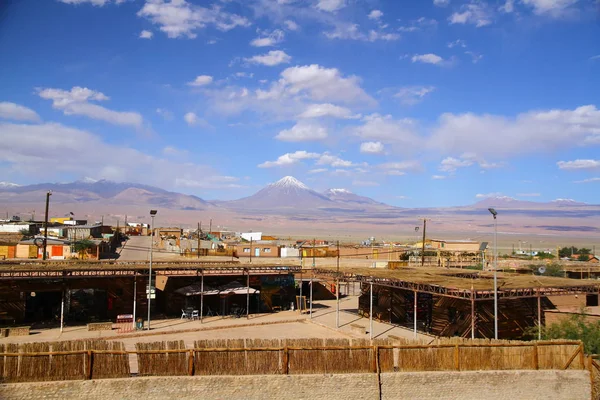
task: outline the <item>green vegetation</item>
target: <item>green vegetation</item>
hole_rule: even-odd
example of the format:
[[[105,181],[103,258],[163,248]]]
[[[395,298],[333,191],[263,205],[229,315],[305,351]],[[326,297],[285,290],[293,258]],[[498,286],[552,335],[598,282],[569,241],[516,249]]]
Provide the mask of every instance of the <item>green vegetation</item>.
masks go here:
[[[555,257],[556,256],[550,253],[544,252],[540,252],[537,254],[537,258],[540,259],[544,260],[547,259],[554,259]]]
[[[562,258],[568,257],[569,258],[574,255],[578,255],[578,261],[589,261],[591,253],[591,249],[587,248],[582,248],[578,249],[578,248],[574,246],[564,247],[559,250],[559,257]]]
[[[585,352],[588,354],[598,354],[600,351],[600,321],[591,323],[585,321],[585,316],[582,314],[575,314],[558,323],[553,324],[547,327],[542,327],[542,339],[546,340],[557,339],[580,340],[584,343]],[[537,326],[527,332],[533,337],[537,337]]]
[[[30,232],[28,228],[24,228],[20,230],[19,233],[24,236],[29,236],[30,234]]]
[[[84,239],[75,243],[73,247],[76,252],[83,258],[83,257],[89,248],[90,249],[94,247],[94,243],[90,240],[86,239]]]
[[[560,277],[565,277],[565,273],[560,265],[556,263],[550,263],[543,266],[545,268],[545,272],[542,274],[539,273],[539,269],[543,265],[539,265],[531,264],[527,266],[532,270],[535,275],[547,276]]]

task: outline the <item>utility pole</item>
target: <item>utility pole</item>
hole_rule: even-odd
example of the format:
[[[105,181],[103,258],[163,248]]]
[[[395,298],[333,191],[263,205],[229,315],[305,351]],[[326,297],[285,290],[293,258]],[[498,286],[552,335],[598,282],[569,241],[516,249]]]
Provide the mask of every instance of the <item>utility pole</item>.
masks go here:
[[[252,250],[253,239],[251,235],[250,246],[250,264],[252,261],[252,251],[253,249]]]
[[[339,239],[337,242],[337,266],[336,271],[337,269],[336,280],[336,328],[340,329],[339,328],[339,313],[340,309],[339,298],[339,264],[340,258]]]
[[[422,245],[421,265],[423,267],[424,267],[425,255],[425,250],[426,230],[426,225],[427,219],[425,218],[423,218],[423,226]]]
[[[209,228],[209,236],[212,232],[212,219],[210,219]]]
[[[43,260],[47,260],[47,239],[48,235],[47,233],[48,223],[49,201],[50,196],[52,195],[52,191],[48,191],[46,195],[45,215],[44,226],[44,231],[43,252]]]
[[[197,240],[197,258],[200,258],[200,241],[201,243],[200,234],[200,223],[198,223]]]
[[[154,233],[153,226],[154,228],[154,220],[156,213],[157,215],[157,210],[150,210],[151,220],[151,242],[150,246],[149,269],[149,275],[147,295],[148,305],[148,322],[147,327],[148,331],[150,330],[151,310],[151,300],[154,294],[152,292],[152,277],[153,255]]]

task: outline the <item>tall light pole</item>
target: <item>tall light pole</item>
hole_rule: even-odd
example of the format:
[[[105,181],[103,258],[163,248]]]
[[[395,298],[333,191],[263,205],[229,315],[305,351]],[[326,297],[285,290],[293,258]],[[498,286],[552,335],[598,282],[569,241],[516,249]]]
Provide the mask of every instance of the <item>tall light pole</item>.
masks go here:
[[[494,221],[494,280],[493,278],[494,286],[494,334],[496,341],[498,338],[498,304],[497,281],[497,255],[498,251],[497,246],[497,214],[498,214],[494,208],[489,208],[488,211],[493,215]]]
[[[49,205],[49,201],[51,194],[52,196],[52,191],[48,191],[46,195],[45,214],[44,227],[44,231],[43,252],[43,260],[47,260],[47,247],[48,227],[48,221]]]
[[[151,244],[150,248],[149,267],[149,275],[147,295],[148,303],[148,320],[147,329],[150,330],[151,312],[152,286],[152,267],[153,247],[154,239],[153,241],[154,233],[153,227],[154,225],[154,218],[157,213],[157,210],[150,210],[151,220]]]

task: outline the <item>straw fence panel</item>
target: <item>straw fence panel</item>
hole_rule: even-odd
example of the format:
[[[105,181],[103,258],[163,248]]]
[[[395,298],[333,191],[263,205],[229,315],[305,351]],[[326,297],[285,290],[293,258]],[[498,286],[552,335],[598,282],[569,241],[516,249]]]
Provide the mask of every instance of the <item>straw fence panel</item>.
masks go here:
[[[283,350],[275,350],[273,351],[250,351],[246,352],[246,374],[251,375],[264,375],[283,374]],[[280,348],[282,347],[280,339],[246,339],[245,344],[247,348]]]
[[[129,377],[130,375],[130,369],[129,358],[127,354],[111,354],[93,353],[92,368],[92,379],[116,378]],[[85,345],[86,350],[103,350],[119,352],[125,352],[125,345],[121,342],[95,340],[93,341],[87,341]]]
[[[19,374],[19,357],[5,357],[4,370],[4,382],[17,382]],[[19,349],[19,345],[12,343],[5,345],[5,352],[10,353],[18,353]]]
[[[373,372],[372,365],[373,367],[375,353],[373,349],[352,349],[350,355],[352,360],[351,364],[355,372],[360,373],[364,373]],[[350,339],[350,345],[354,347],[365,346],[371,346],[370,340],[366,339]]]
[[[86,354],[72,354],[68,355],[51,355],[51,363],[50,378],[53,380],[71,380],[86,379]],[[73,351],[78,351],[85,350],[85,341],[63,341],[51,343],[51,348],[53,352]]]
[[[194,368],[196,375],[244,375],[246,372],[246,351],[208,352],[200,351],[195,353]],[[244,348],[244,339],[216,339],[214,340],[205,340],[195,341],[194,346],[196,348]]]
[[[321,350],[310,350],[305,349],[301,350],[289,350],[289,374],[321,374],[327,372],[325,366],[326,365],[324,352]],[[286,340],[285,342],[288,347],[301,347],[310,349],[311,348],[324,346],[324,339],[304,339]]]
[[[136,343],[136,348],[138,360],[138,373],[142,376],[179,376],[188,374],[188,359],[189,353],[185,352],[177,353],[140,353],[140,351],[169,350],[186,349],[184,341],[170,341],[167,342]]]
[[[417,349],[399,349],[398,371],[406,372],[427,371],[440,371],[455,370],[455,360],[454,356],[455,352],[455,348],[419,348]]]
[[[49,354],[42,356],[19,356],[20,361],[19,372],[16,381],[22,382],[41,381],[49,380],[50,358]],[[25,343],[20,345],[20,352],[27,353],[50,352],[50,347],[49,343]]]
[[[573,354],[579,349],[578,345],[564,345],[538,346],[539,369],[562,369],[570,359]],[[576,358],[569,368],[569,369],[578,368],[580,364]]]

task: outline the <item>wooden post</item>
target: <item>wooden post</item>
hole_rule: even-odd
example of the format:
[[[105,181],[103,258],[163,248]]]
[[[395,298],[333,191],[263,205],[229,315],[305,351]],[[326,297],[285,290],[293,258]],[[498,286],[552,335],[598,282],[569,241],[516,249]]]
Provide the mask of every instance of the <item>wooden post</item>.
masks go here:
[[[579,345],[579,353],[580,365],[581,369],[585,369],[585,360],[584,347],[583,343]]]
[[[373,346],[372,349],[373,353],[372,354],[372,369],[374,373],[377,373],[378,369],[378,355],[379,351],[378,350],[378,346]]]
[[[283,373],[287,375],[288,373],[289,375],[289,350],[287,346],[284,347],[283,362]]]
[[[538,340],[541,340],[542,331],[541,320],[541,302],[540,291],[538,287],[537,296],[537,314],[538,320]]]
[[[194,353],[193,349],[189,351],[188,370],[188,374],[189,376],[193,376],[194,374]]]
[[[65,295],[65,291],[64,286],[62,291],[61,306],[60,325],[60,330],[61,334],[63,332],[64,322],[64,313]]]
[[[475,312],[475,306],[474,289],[472,285],[471,288],[471,339],[475,339],[475,317],[476,319]]]
[[[247,302],[246,312],[247,316],[246,314],[247,319],[249,319],[249,314],[250,296],[250,291],[249,293],[250,286],[249,288],[250,280],[250,271],[251,270],[247,269],[247,298],[246,304]]]
[[[200,318],[201,324],[203,321],[203,313],[204,295],[204,272],[205,271],[201,270],[201,301],[200,314]]]
[[[537,343],[534,343],[533,348],[533,366],[535,370],[538,370],[539,368],[539,358],[538,347]]]
[[[370,282],[370,304],[369,317],[370,329],[369,327],[370,340],[374,339],[373,338],[373,284],[374,283]]]
[[[414,339],[417,339],[417,303],[418,293],[415,289],[414,294],[414,313],[413,317],[414,321]]]
[[[88,350],[87,354],[88,356],[88,364],[87,362],[88,372],[87,379],[90,380],[92,379],[93,361],[93,354],[92,350]]]
[[[459,345],[457,344],[454,349],[454,359],[455,369],[456,371],[460,371],[460,362]]]

